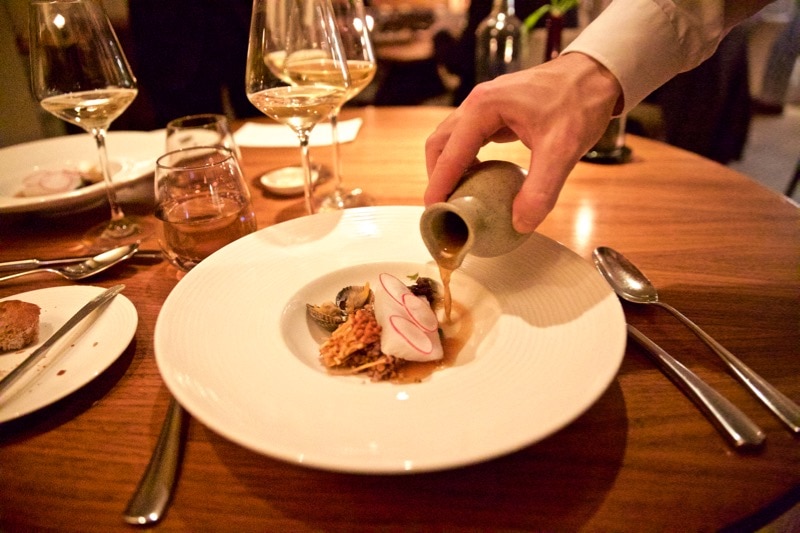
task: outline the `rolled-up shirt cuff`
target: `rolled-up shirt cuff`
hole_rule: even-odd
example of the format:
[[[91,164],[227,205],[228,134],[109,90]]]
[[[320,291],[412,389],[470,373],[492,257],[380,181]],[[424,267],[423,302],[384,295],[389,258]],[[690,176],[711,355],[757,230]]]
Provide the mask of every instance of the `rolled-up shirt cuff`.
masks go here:
[[[589,25],[579,35],[562,53],[580,52],[593,58],[607,68],[619,80],[623,93],[623,105],[617,112],[621,114],[628,112],[652,92],[677,74],[695,67],[712,55],[723,35],[723,16],[721,3],[705,0],[691,8],[681,7],[679,3],[660,0],[615,0]]]

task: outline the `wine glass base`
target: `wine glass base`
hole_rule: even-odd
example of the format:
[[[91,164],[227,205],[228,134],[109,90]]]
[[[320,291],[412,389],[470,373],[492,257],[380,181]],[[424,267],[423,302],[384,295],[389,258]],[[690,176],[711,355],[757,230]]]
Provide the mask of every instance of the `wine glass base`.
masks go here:
[[[318,200],[318,211],[331,211],[359,207],[364,207],[373,205],[372,199],[360,188],[355,188],[351,190],[336,189],[328,195],[323,197]]]
[[[154,224],[141,217],[126,216],[118,220],[106,221],[93,227],[82,236],[82,243],[89,252],[100,252],[115,247],[138,242],[154,233]]]

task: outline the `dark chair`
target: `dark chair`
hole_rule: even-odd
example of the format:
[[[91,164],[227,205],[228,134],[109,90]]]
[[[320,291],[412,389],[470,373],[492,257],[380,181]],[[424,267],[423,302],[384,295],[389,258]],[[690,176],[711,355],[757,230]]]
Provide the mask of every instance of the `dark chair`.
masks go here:
[[[742,28],[734,28],[721,43],[715,54],[693,70],[680,74],[669,81],[647,98],[647,102],[660,106],[663,112],[665,140],[671,145],[683,148],[724,164],[741,159],[748,135],[751,113],[748,74],[748,45],[746,31]]]
[[[800,160],[799,158],[796,166],[794,174],[785,192],[786,196],[791,197],[793,196],[798,184],[798,181],[800,181]]]

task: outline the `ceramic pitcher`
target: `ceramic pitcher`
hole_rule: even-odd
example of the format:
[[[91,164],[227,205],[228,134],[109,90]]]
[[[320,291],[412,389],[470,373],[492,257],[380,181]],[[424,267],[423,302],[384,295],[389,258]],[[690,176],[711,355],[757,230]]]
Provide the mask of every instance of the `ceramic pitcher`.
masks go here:
[[[455,190],[446,202],[438,202],[427,207],[421,216],[420,227],[422,239],[436,262],[442,267],[453,270],[461,264],[468,253],[481,257],[495,257],[511,251],[523,243],[530,236],[516,231],[512,224],[512,208],[513,200],[527,175],[524,169],[509,162],[492,160],[479,163],[467,169]]]

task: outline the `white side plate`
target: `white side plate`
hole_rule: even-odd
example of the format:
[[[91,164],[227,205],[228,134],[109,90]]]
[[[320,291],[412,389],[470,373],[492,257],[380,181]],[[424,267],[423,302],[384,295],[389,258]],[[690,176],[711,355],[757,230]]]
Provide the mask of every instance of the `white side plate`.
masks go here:
[[[138,315],[135,308],[128,298],[119,293],[92,322],[87,318],[53,347],[39,363],[20,378],[0,401],[0,422],[5,422],[30,413],[61,399],[91,381],[112,364],[122,353],[133,338],[138,322]],[[1,300],[20,300],[35,304],[41,308],[39,336],[36,342],[22,350],[0,353],[0,377],[5,376],[58,329],[85,304],[106,289],[94,286],[72,285],[30,291],[5,298]]]

